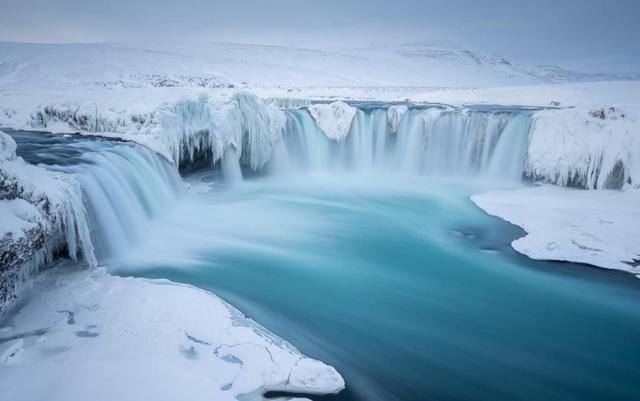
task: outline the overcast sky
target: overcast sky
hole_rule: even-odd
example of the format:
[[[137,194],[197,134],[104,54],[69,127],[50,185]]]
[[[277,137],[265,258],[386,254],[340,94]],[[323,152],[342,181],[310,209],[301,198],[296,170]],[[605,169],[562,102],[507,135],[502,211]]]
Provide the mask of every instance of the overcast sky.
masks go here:
[[[367,0],[253,0],[218,1],[214,0],[99,0],[0,0],[0,40],[36,42],[136,42],[154,39],[161,41],[222,41],[289,45],[309,47],[340,47],[398,45],[420,45],[478,49],[492,52],[517,62],[554,64],[590,71],[606,71],[640,73],[640,0]]]

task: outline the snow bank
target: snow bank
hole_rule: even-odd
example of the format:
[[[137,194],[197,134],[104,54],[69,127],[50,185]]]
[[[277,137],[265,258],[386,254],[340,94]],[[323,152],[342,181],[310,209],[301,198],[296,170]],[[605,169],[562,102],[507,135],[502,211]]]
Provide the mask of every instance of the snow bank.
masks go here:
[[[640,191],[588,191],[545,185],[546,186],[509,191],[496,191],[470,197],[473,202],[488,213],[522,227],[528,234],[524,237],[513,241],[512,245],[515,250],[534,259],[567,261],[585,263],[605,268],[623,270],[640,276],[640,237],[637,232],[640,221]]]
[[[556,110],[544,110],[535,113],[530,135],[527,157],[526,174],[537,179],[563,186],[577,186],[590,189],[619,189],[626,185],[636,188],[640,188],[640,108],[630,106],[619,108],[610,106],[590,109],[581,108]]]
[[[50,274],[39,279],[34,290],[34,295],[0,330],[0,394],[13,401],[42,399],[67,401],[77,399],[106,400],[213,400],[262,399],[259,395],[270,390],[311,394],[336,393],[345,387],[344,381],[334,368],[303,355],[291,345],[269,332],[211,293],[190,286],[175,284],[168,281],[113,277],[98,269],[76,271],[66,268],[52,270]],[[27,382],[29,386],[15,385]]]
[[[16,292],[16,286],[53,259],[53,254],[58,250],[65,248],[74,260],[80,255],[91,267],[97,264],[91,239],[81,190],[77,181],[72,177],[59,173],[55,173],[29,164],[15,154],[16,142],[8,135],[0,131],[0,218],[0,262],[0,306]]]
[[[330,104],[315,104],[308,107],[307,109],[319,128],[325,133],[328,138],[339,141],[343,140],[348,134],[354,117],[356,113],[357,109],[341,101],[337,101]]]

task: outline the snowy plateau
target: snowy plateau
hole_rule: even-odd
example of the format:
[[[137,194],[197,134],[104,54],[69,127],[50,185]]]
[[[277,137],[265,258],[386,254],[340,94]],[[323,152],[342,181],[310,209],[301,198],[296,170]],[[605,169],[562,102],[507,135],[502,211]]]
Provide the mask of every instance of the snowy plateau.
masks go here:
[[[500,111],[516,107],[529,113],[522,170],[515,172],[533,187],[473,195],[472,200],[483,210],[523,228],[528,235],[513,242],[513,249],[532,258],[578,262],[640,275],[640,243],[637,228],[640,223],[640,81],[621,76],[577,73],[554,67],[517,65],[495,55],[476,51],[411,47],[341,50],[324,50],[220,43],[143,45],[101,44],[59,45],[0,43],[0,130],[27,130],[102,136],[137,143],[179,168],[205,155],[212,164],[235,158],[236,165],[260,172],[279,152],[279,145],[291,118],[284,110],[305,109],[310,117],[299,124],[313,124],[333,143],[345,142],[354,132],[354,125],[364,126],[358,105],[381,101],[389,105],[380,121],[390,133],[398,133],[411,121],[435,132],[441,124],[463,125],[477,120],[491,138],[490,124],[503,129],[511,123]],[[147,390],[127,372],[151,364],[157,368],[146,379],[158,383],[149,399],[188,399],[259,400],[266,390],[302,394],[333,394],[346,386],[336,369],[306,356],[209,292],[171,282],[115,277],[101,269],[95,255],[78,181],[72,176],[27,163],[16,154],[16,144],[10,136],[0,132],[0,304],[10,311],[21,298],[37,292],[0,330],[0,392],[12,400],[40,399],[52,385],[60,390],[53,399],[116,399],[103,375],[128,387],[131,399]],[[63,265],[36,275],[38,271],[54,262],[55,254],[62,249],[92,267],[78,272]],[[65,386],[64,376],[70,371],[82,376],[86,386]],[[39,378],[15,395],[11,385],[19,377]],[[500,112],[496,118],[473,114],[477,107]],[[89,348],[82,337],[95,335],[100,344]],[[484,160],[489,173],[493,162]]]

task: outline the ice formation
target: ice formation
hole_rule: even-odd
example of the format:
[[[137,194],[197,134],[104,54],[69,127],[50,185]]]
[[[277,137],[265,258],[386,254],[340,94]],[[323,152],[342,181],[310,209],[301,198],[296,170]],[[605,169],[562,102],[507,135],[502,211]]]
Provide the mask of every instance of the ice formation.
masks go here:
[[[318,126],[326,135],[330,139],[339,141],[344,139],[348,134],[354,117],[356,113],[356,109],[341,101],[337,101],[330,104],[314,104],[308,107],[308,111],[315,121]]]
[[[404,117],[408,109],[407,105],[392,105],[387,109],[388,117],[388,121],[391,132],[397,132],[400,124]]]
[[[343,168],[353,170],[363,170],[375,168],[391,171],[398,171],[402,174],[455,175],[477,175],[514,181],[522,179],[530,122],[530,112],[509,111],[493,112],[434,106],[426,108],[415,108],[404,111],[396,129],[389,123],[398,111],[384,108],[366,109],[357,109],[347,135],[342,141],[329,139],[311,117],[311,111],[301,110],[289,111],[290,119],[285,136],[287,147],[286,157],[301,167],[313,170]]]
[[[159,140],[166,145],[174,161],[178,164],[195,162],[197,157],[206,158],[212,165],[222,159],[227,148],[232,147],[240,154],[240,162],[254,170],[261,169],[271,157],[274,144],[281,139],[286,119],[284,113],[275,107],[266,105],[251,94],[240,92],[233,95],[229,101],[225,102],[210,101],[204,94],[196,100],[183,100],[170,107],[162,113]]]
[[[247,91],[234,92],[227,96],[212,96],[204,92],[188,92],[165,95],[133,104],[136,95],[119,106],[114,98],[101,102],[72,101],[65,97],[45,103],[26,103],[11,111],[4,110],[0,120],[22,127],[15,123],[24,117],[26,127],[66,131],[78,131],[131,140],[145,145],[182,167],[192,164],[221,167],[228,183],[242,180],[242,170],[290,172],[317,170],[361,170],[376,169],[411,174],[478,176],[503,181],[518,181],[523,177],[558,185],[594,189],[640,188],[640,166],[634,155],[640,154],[640,142],[637,135],[638,109],[633,106],[606,107],[584,106],[563,109],[481,106],[449,106],[438,104],[368,104],[361,107],[351,106],[343,102],[309,104],[305,101],[263,101]],[[82,250],[82,246],[70,236],[70,247]],[[279,103],[295,105],[296,109],[279,109]]]
[[[268,390],[308,394],[333,394],[344,388],[344,380],[334,368],[300,353],[296,348],[271,333],[211,293],[189,286],[164,281],[114,277],[100,269],[78,270],[68,267],[55,269],[34,283],[34,296],[0,329],[3,338],[9,339],[0,344],[0,394],[13,401],[42,399],[55,400],[87,399],[98,400],[174,400],[178,399],[232,401],[240,399],[264,399],[260,396]],[[15,385],[26,372],[35,379],[27,386]]]
[[[29,164],[16,155],[16,142],[8,135],[0,131],[0,208],[3,217],[0,244],[0,258],[2,262],[2,269],[0,273],[0,305],[14,295],[17,285],[24,281],[36,271],[52,261],[55,252],[65,249],[73,260],[80,256],[91,266],[96,266],[96,261],[80,185],[73,178],[62,173],[52,172]]]
[[[638,127],[638,117],[626,112],[624,108],[605,107],[590,109],[584,108],[540,111],[535,114],[528,148],[526,174],[535,178],[562,186],[575,186],[590,189],[619,189],[626,185],[635,188],[640,188],[640,131]]]

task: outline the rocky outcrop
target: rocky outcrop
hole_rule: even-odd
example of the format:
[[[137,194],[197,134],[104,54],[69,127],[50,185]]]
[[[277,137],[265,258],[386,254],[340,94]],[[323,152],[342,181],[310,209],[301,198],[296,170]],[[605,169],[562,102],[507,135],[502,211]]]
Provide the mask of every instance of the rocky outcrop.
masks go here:
[[[0,227],[0,309],[14,296],[21,282],[53,259],[55,253],[65,253],[75,259],[81,256],[90,266],[96,264],[80,188],[73,178],[60,173],[52,172],[40,167],[31,165],[16,155],[16,142],[8,135],[0,131],[0,219],[2,223]]]

